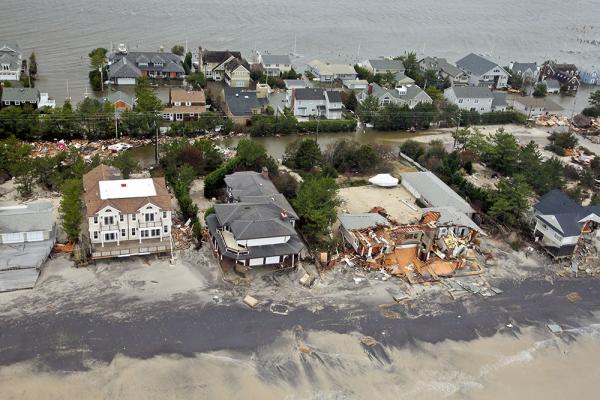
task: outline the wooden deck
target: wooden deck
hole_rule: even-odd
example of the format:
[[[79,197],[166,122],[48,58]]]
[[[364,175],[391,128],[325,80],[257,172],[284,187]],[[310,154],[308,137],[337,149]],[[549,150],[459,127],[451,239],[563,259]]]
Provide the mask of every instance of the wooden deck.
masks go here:
[[[126,257],[130,256],[171,252],[172,248],[170,238],[163,238],[163,240],[153,239],[142,240],[141,244],[138,240],[121,242],[118,246],[116,242],[106,243],[103,246],[99,244],[94,244],[91,253],[91,259],[98,259],[118,257]]]

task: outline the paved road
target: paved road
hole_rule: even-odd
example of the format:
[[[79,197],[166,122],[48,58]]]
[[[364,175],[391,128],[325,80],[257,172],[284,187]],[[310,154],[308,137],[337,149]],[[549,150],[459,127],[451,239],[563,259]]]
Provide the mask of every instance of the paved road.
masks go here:
[[[93,359],[109,362],[118,352],[136,358],[145,358],[160,354],[189,354],[226,349],[249,353],[271,342],[283,332],[299,325],[305,330],[328,330],[344,333],[357,331],[372,336],[387,346],[406,346],[416,341],[437,342],[445,339],[468,340],[497,333],[518,334],[520,328],[535,325],[543,326],[551,320],[566,328],[582,326],[596,321],[594,312],[600,311],[600,279],[560,279],[552,283],[542,280],[535,280],[499,285],[506,293],[490,298],[473,297],[443,306],[442,312],[433,316],[411,315],[410,307],[398,304],[395,309],[402,317],[398,319],[385,319],[376,308],[360,307],[350,312],[328,309],[315,313],[302,309],[293,310],[286,316],[272,314],[266,306],[263,310],[251,310],[236,304],[219,304],[181,309],[173,302],[155,304],[135,312],[135,316],[121,320],[109,320],[91,315],[75,313],[43,313],[16,319],[0,321],[0,366],[34,359],[42,362],[52,369],[66,371],[85,369],[86,360]],[[575,290],[583,298],[574,304],[564,297]],[[513,328],[505,327],[512,322]]]

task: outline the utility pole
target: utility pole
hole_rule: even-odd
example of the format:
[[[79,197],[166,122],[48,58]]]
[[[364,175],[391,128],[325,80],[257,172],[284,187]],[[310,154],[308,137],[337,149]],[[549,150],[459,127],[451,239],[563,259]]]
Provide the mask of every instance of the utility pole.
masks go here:
[[[157,123],[155,119],[154,125],[155,124],[156,135],[155,138],[155,159],[157,165],[159,161],[159,147],[158,143],[159,139],[159,128]]]
[[[103,63],[102,63],[99,68],[99,69],[101,76],[101,90],[103,93],[104,89],[103,82],[104,82],[103,77]]]
[[[458,132],[460,128],[461,114],[462,109],[459,109],[458,114],[457,125],[456,132],[454,136],[454,142],[453,149],[456,149],[457,140]]]
[[[318,145],[319,123],[320,125],[320,115],[318,115],[317,120],[317,125],[315,141]]]
[[[115,126],[115,136],[118,140],[118,123],[117,112],[116,109],[114,114]]]

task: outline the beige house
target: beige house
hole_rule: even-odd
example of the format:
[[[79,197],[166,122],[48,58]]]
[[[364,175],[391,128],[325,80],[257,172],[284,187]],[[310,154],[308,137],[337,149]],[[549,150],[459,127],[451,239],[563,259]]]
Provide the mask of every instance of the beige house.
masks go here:
[[[163,119],[173,121],[197,120],[200,114],[206,112],[206,98],[203,90],[193,90],[191,91],[183,89],[171,89],[169,95],[169,102],[166,108],[162,109],[162,115]]]
[[[167,189],[164,178],[122,179],[119,169],[101,164],[83,176],[85,210],[86,214],[86,237],[82,242],[89,244],[92,259],[172,252],[171,228],[172,224],[172,212],[171,197]]]

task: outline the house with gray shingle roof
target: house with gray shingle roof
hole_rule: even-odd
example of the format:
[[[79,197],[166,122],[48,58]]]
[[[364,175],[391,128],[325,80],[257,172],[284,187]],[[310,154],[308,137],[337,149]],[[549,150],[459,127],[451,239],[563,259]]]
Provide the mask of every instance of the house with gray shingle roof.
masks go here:
[[[341,92],[334,90],[328,90],[320,88],[302,88],[292,90],[291,99],[291,107],[294,114],[299,120],[305,120],[311,118],[342,119],[342,105]]]
[[[172,53],[166,52],[130,52],[128,53],[111,53],[109,56],[109,68],[108,79],[115,84],[119,85],[132,85],[136,83],[136,79],[142,76],[146,76],[150,78],[172,80],[183,79],[185,74],[180,57]]]
[[[113,105],[117,111],[132,110],[135,104],[135,99],[131,96],[121,91],[114,91],[109,96],[104,99],[104,102],[108,102],[108,103]]]
[[[223,91],[225,114],[234,121],[233,122],[239,125],[244,125],[251,119],[253,115],[257,115],[262,113],[266,107],[268,103],[267,99],[258,97],[257,91],[240,88],[225,87]]]
[[[462,70],[448,62],[446,58],[430,57],[425,57],[419,61],[419,64],[421,71],[425,72],[429,70],[435,71],[438,77],[442,79],[448,79],[452,85],[464,85],[468,84],[468,76]]]
[[[448,88],[444,92],[444,96],[448,102],[457,106],[462,110],[475,111],[482,113],[493,111],[494,94],[488,87],[472,86],[453,86]]]
[[[535,62],[531,63],[527,63],[511,62],[509,65],[509,69],[512,73],[520,76],[524,79],[531,81],[532,83],[537,82],[539,77],[540,67]]]
[[[380,58],[376,59],[370,59],[363,62],[364,67],[368,69],[371,73],[376,74],[385,74],[389,72],[395,74],[399,72],[404,74],[405,68],[403,62],[399,60],[384,58]]]
[[[468,77],[468,84],[474,86],[482,86],[498,88],[504,88],[508,86],[509,73],[496,63],[474,53],[469,54],[456,62],[457,67],[466,73]]]
[[[251,171],[236,172],[225,177],[228,203],[214,205],[215,213],[206,217],[211,243],[222,261],[245,267],[267,265],[283,265],[289,263],[293,266],[304,248],[304,244],[295,230],[295,223],[298,217],[283,195],[277,191],[269,178],[267,169],[260,173]]]
[[[283,73],[289,72],[291,70],[292,66],[291,60],[289,55],[260,54],[258,56],[258,60],[264,72],[269,76],[279,76]]]
[[[0,81],[19,81],[22,71],[23,65],[22,54],[17,43],[0,42]]]
[[[600,207],[589,206],[585,207],[580,205],[560,190],[555,189],[542,196],[534,207],[534,216],[535,220],[534,237],[553,257],[571,257],[582,234],[589,233],[600,226]]]
[[[358,99],[361,103],[370,95],[376,98],[381,105],[394,104],[403,106],[407,106],[411,109],[421,103],[431,104],[433,101],[430,96],[417,85],[404,85],[393,89],[389,89],[381,86],[376,83],[371,83],[368,88],[364,90],[359,94]]]

